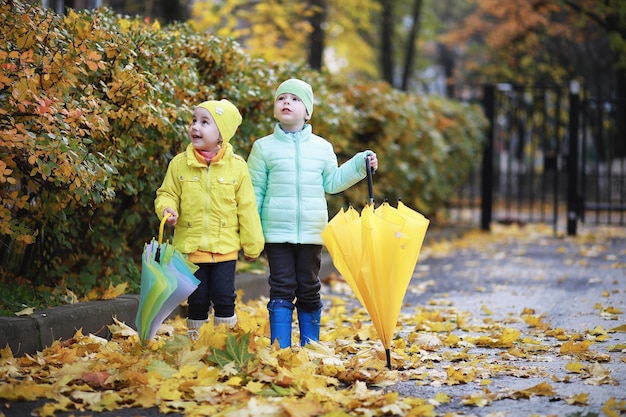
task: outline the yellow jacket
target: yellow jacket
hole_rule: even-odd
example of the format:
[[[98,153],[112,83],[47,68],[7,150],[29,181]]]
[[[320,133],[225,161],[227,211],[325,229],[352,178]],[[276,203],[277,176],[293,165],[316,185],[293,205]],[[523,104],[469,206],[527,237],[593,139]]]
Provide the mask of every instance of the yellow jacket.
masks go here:
[[[264,240],[254,192],[245,160],[233,152],[232,144],[225,143],[226,148],[223,158],[206,166],[195,157],[193,146],[189,144],[185,151],[175,156],[169,164],[163,183],[156,193],[155,210],[160,220],[164,211],[168,207],[176,210],[179,216],[175,228],[172,244],[182,253],[189,254],[199,251],[209,252],[218,255],[215,261],[226,260],[220,255],[236,254],[242,248],[245,255],[254,258],[260,255],[264,247]]]

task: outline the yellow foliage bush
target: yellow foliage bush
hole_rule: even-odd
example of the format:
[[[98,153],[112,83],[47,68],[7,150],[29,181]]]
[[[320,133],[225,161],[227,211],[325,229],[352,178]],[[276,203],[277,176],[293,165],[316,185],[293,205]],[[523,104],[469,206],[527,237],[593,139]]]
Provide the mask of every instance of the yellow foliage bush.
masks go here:
[[[254,140],[271,132],[273,125],[273,91],[282,80],[295,75],[312,83],[317,103],[312,123],[315,132],[333,142],[341,162],[363,148],[375,149],[382,163],[375,184],[377,199],[401,197],[404,202],[427,215],[438,211],[479,159],[485,122],[481,110],[441,98],[415,96],[394,90],[384,83],[356,82],[337,86],[328,74],[313,71],[300,64],[273,64],[246,54],[234,40],[200,33],[185,23],[163,28],[101,9],[61,15],[16,0],[0,4],[0,229],[0,274],[3,280],[22,281],[19,297],[16,290],[1,299],[9,300],[0,310],[16,311],[35,298],[27,289],[47,295],[42,305],[61,303],[67,298],[83,300],[105,294],[112,285],[128,282],[130,291],[138,291],[140,260],[143,245],[157,233],[157,219],[153,212],[153,199],[170,159],[187,145],[186,132],[194,103],[208,99],[228,98],[240,108],[244,120],[233,143],[237,152],[246,157]],[[367,188],[360,185],[338,196],[330,197],[331,217],[344,203],[366,203]]]

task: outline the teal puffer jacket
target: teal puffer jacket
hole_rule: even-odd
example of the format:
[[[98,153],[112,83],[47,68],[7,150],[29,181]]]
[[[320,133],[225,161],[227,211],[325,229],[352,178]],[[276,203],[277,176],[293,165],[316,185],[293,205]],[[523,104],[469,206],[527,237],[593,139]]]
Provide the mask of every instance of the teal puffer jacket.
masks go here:
[[[326,140],[312,133],[312,126],[307,124],[302,131],[287,134],[277,123],[273,134],[256,140],[247,161],[259,211],[266,243],[324,244],[320,234],[328,223],[328,211],[325,193],[334,194],[345,190],[363,179],[366,175],[365,158],[371,151],[360,152],[339,167],[336,155],[331,144]]]

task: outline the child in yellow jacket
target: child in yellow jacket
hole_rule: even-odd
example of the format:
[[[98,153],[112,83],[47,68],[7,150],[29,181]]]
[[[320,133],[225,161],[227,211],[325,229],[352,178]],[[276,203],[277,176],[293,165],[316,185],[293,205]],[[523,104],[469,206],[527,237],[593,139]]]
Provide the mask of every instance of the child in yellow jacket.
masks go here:
[[[187,324],[189,337],[197,338],[198,330],[208,319],[212,304],[214,315],[214,325],[225,323],[233,328],[237,321],[235,310],[235,282],[236,262],[241,248],[246,259],[250,261],[259,257],[265,244],[254,194],[247,165],[243,158],[235,154],[229,142],[241,123],[242,118],[237,108],[229,101],[223,99],[219,101],[205,101],[196,106],[188,134],[191,142],[183,152],[175,156],[169,164],[163,183],[156,193],[155,208],[157,216],[161,219],[169,212],[168,224],[175,227],[172,243],[177,250],[188,255],[188,259],[199,267],[195,274],[200,283],[198,287],[188,298],[188,311]]]

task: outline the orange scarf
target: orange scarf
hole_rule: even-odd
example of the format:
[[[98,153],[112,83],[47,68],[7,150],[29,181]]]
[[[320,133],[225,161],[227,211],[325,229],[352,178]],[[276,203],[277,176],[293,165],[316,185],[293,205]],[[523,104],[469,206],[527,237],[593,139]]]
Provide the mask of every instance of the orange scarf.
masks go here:
[[[194,148],[194,153],[197,159],[201,162],[208,164],[219,161],[223,155],[222,149],[221,147],[217,147],[211,151],[199,150]]]

